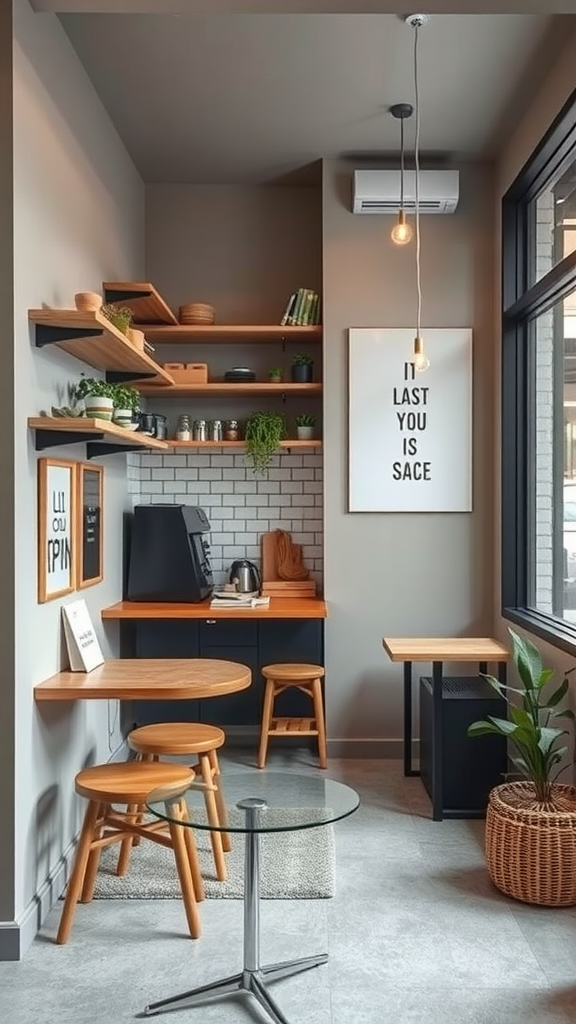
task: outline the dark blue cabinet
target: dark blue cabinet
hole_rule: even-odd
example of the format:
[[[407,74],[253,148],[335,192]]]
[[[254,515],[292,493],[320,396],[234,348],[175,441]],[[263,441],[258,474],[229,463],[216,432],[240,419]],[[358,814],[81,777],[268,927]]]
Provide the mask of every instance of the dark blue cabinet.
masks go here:
[[[137,620],[135,626],[135,653],[138,658],[205,658],[233,661],[247,665],[252,671],[252,686],[244,691],[198,701],[140,701],[137,706],[138,724],[161,721],[199,721],[222,726],[259,726],[263,692],[261,669],[264,665],[280,662],[304,662],[324,664],[324,623],[322,619],[207,619],[183,619]],[[279,716],[309,716],[312,712],[310,700],[295,687],[278,696],[274,713]]]

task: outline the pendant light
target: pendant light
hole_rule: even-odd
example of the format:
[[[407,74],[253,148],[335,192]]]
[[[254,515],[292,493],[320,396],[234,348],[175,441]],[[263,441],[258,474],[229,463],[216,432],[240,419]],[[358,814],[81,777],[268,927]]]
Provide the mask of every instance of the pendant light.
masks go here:
[[[416,335],[414,339],[412,362],[416,371],[424,371],[429,368],[430,363],[425,351],[424,342],[421,336],[421,311],[422,303],[421,280],[421,250],[420,227],[419,192],[419,176],[420,114],[418,68],[418,38],[420,28],[428,22],[429,18],[428,14],[412,14],[405,18],[406,24],[414,30],[413,66],[414,70],[415,141],[414,150],[415,174],[415,215],[416,255],[416,285],[417,299],[416,322]]]
[[[412,116],[413,110],[413,106],[408,103],[398,103],[390,107],[390,112],[393,117],[400,120],[401,142],[400,171],[400,207],[398,221],[393,228],[391,234],[391,238],[394,243],[398,245],[404,245],[410,242],[413,236],[412,228],[406,220],[404,205],[404,156],[405,152],[404,145],[404,120]]]

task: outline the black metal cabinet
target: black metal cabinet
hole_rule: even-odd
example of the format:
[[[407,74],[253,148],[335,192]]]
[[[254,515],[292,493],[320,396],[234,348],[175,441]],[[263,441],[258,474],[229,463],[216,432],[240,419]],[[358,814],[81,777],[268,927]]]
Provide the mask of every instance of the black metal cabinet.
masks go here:
[[[319,619],[294,620],[260,620],[258,624],[259,632],[259,662],[260,670],[264,665],[283,662],[297,662],[324,665],[323,620]],[[294,686],[276,697],[274,708],[275,717],[304,717],[312,715],[311,699]]]
[[[250,668],[252,673],[252,685],[247,689],[219,697],[205,699],[200,702],[200,720],[205,723],[225,726],[241,726],[252,725],[259,721],[260,697],[260,676],[258,668],[258,634],[256,621],[238,620],[207,619],[199,621],[199,654],[201,658],[225,660],[243,664]]]
[[[197,658],[199,654],[199,623],[195,620],[147,620],[136,621],[135,640],[136,658]],[[201,702],[197,700],[169,700],[165,701],[139,701],[135,704],[138,726],[157,722],[194,721],[199,720]]]
[[[163,721],[199,721],[222,726],[259,726],[263,689],[261,670],[264,665],[280,662],[309,662],[323,665],[324,659],[324,623],[322,619],[181,619],[137,620],[135,628],[135,657],[150,658],[207,658],[237,662],[248,666],[252,673],[252,685],[248,689],[227,695],[195,701],[141,701],[137,703],[137,718],[139,724]],[[280,694],[275,705],[275,715],[297,717],[311,715],[310,700],[295,687]]]

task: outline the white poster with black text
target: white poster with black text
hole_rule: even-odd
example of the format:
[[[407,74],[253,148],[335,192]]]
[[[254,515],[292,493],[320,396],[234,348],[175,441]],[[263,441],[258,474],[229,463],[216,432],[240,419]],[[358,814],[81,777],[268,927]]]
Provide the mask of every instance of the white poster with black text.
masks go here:
[[[350,328],[349,333],[349,512],[470,512],[472,508],[472,329],[421,329],[430,366],[424,371],[417,371],[411,361],[414,339],[414,329]]]
[[[62,606],[64,629],[71,670],[89,672],[104,662],[104,658],[84,599]]]

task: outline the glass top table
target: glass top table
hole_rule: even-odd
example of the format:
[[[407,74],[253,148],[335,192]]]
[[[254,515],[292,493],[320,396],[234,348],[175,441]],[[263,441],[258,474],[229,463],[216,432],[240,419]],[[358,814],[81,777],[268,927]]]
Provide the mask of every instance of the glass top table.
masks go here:
[[[222,822],[217,826],[207,822],[204,802],[205,784],[195,782],[185,789],[156,790],[149,795],[146,807],[159,818],[187,827],[245,835],[244,888],[243,970],[237,974],[148,1005],[143,1012],[148,1016],[175,1009],[199,1005],[209,999],[244,991],[251,993],[275,1024],[290,1024],[267,988],[267,983],[327,963],[327,953],[261,966],[260,961],[259,909],[260,897],[260,834],[322,827],[347,817],[358,808],[360,801],[358,794],[348,786],[324,777],[248,769],[241,772],[223,774],[222,785],[227,805],[238,808],[243,814],[238,820]],[[180,807],[183,796],[188,809],[188,821],[182,819]]]

